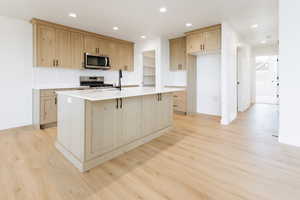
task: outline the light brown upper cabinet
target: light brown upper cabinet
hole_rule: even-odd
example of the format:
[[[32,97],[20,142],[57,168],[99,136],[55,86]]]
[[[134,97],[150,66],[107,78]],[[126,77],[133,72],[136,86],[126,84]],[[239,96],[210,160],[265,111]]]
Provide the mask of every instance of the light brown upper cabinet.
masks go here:
[[[179,38],[171,39],[169,40],[170,54],[170,69],[171,71],[184,70],[186,69],[186,37],[181,37]]]
[[[71,32],[64,30],[42,25],[37,25],[35,29],[35,65],[41,67],[57,67],[70,68],[72,67],[71,48]]]
[[[77,69],[83,69],[84,65],[84,39],[83,34],[74,32],[71,32],[71,52],[72,64],[72,68]]]
[[[221,29],[216,29],[218,30],[213,30],[205,32],[205,40],[204,49],[206,52],[210,52],[218,50],[220,50],[221,46]]]
[[[207,53],[216,52],[220,50],[221,46],[221,27],[220,25],[216,25],[214,26],[209,27],[201,29],[200,29],[186,33],[187,39],[187,53],[193,54],[197,53],[201,53],[203,54]]]
[[[89,53],[94,55],[98,55],[100,51],[100,42],[97,38],[90,36],[85,36],[84,39],[84,52]]]
[[[35,66],[42,67],[56,67],[78,69],[83,69],[84,55],[85,52],[96,55],[110,56],[112,70],[122,69],[126,71],[133,71],[134,53],[134,44],[131,42],[114,38],[93,33],[41,20],[37,19],[32,19],[32,23],[34,27],[34,60]]]
[[[204,33],[200,32],[198,33],[192,34],[187,36],[187,52],[190,53],[194,53],[201,52],[203,51],[204,37]]]
[[[120,47],[120,51],[119,68],[126,71],[134,71],[133,60],[133,44],[121,43],[119,49]]]
[[[72,63],[71,52],[71,32],[65,30],[57,29],[56,28],[55,41],[55,56],[56,62],[55,66],[57,67],[61,67],[70,68],[72,67],[71,61]]]
[[[36,65],[39,66],[50,67],[55,66],[55,29],[51,27],[41,25],[34,28],[36,28],[35,32],[36,56]]]

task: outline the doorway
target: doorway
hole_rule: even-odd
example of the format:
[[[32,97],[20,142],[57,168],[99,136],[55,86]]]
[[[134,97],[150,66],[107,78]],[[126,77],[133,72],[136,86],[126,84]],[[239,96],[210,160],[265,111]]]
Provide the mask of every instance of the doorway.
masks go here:
[[[278,63],[278,57],[277,55],[273,55],[271,56],[259,56],[255,57],[256,77],[256,103],[265,104],[269,104],[278,105],[279,103],[279,84]]]

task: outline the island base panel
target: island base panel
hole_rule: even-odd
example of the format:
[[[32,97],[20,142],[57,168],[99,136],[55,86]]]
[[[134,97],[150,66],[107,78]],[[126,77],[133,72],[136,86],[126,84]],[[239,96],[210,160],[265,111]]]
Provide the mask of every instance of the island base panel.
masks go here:
[[[130,143],[120,147],[110,152],[104,154],[91,160],[90,160],[83,162],[79,160],[70,152],[62,145],[57,141],[56,140],[55,146],[57,149],[59,151],[64,155],[66,159],[70,161],[80,172],[85,172],[101,164],[118,156],[131,150],[135,148],[151,141],[152,140],[161,136],[167,132],[172,128],[168,127],[155,133],[139,139]]]

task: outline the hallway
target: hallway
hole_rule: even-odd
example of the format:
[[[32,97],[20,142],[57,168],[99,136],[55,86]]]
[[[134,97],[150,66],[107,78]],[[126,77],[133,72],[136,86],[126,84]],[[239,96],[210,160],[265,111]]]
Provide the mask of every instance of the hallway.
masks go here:
[[[276,127],[276,119],[271,116],[277,111],[275,107],[259,104],[253,106],[249,111],[240,114],[237,120],[229,126],[221,126],[218,117],[202,116],[203,115],[192,116],[174,115],[174,127],[166,134],[150,142],[124,154],[93,169],[86,173],[80,173],[55,149],[53,144],[56,136],[56,127],[39,131],[27,129],[22,129],[0,132],[0,184],[1,190],[0,199],[41,200],[47,199],[63,200],[67,199],[82,200],[124,200],[146,199],[153,200],[180,200],[184,199],[195,200],[240,200],[244,199],[253,200],[300,200],[300,148],[279,144],[276,138],[271,136]]]
[[[254,104],[253,106],[249,108],[247,112],[243,112],[238,114],[238,117],[233,124],[243,125],[243,126],[247,127],[247,129],[251,130],[253,134],[262,134],[267,136],[276,135],[278,134],[279,113],[278,112],[279,106],[274,104]]]

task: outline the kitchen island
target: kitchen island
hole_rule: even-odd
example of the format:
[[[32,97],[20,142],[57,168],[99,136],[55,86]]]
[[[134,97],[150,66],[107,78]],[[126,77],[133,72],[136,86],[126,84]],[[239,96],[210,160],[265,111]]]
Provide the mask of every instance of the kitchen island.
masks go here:
[[[58,150],[76,167],[82,172],[90,169],[104,162],[160,136],[172,126],[173,108],[173,99],[172,92],[184,90],[181,88],[161,88],[137,87],[133,88],[125,88],[120,91],[114,88],[108,89],[95,89],[80,91],[58,91],[58,108],[57,139],[55,145]]]

